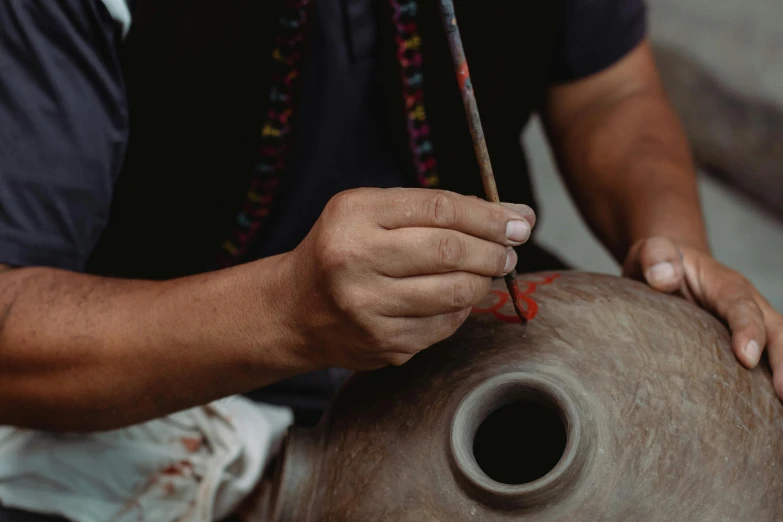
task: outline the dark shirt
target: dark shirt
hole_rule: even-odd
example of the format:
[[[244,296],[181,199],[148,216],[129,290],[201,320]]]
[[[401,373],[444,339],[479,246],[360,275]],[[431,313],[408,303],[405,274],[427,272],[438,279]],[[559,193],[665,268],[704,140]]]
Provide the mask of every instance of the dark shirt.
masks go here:
[[[280,2],[171,2],[138,1],[127,42],[107,10],[95,0],[5,0],[0,3],[0,262],[18,266],[42,265],[120,277],[163,279],[214,269],[220,245],[228,235],[249,183],[265,111],[270,51]],[[303,239],[330,198],[339,191],[364,186],[414,186],[401,125],[400,73],[393,51],[388,3],[371,0],[315,0],[303,67],[291,157],[267,224],[249,250],[248,260],[290,251]],[[640,42],[645,32],[644,0],[575,0],[523,2],[457,0],[457,9],[501,194],[508,200],[534,203],[518,136],[549,85],[578,80],[611,66]],[[481,185],[445,40],[434,0],[420,5],[419,23],[424,43],[426,98],[443,187],[465,193],[481,194]],[[325,372],[266,389],[265,399],[321,410],[336,380]],[[530,245],[520,258],[523,271],[546,267]]]

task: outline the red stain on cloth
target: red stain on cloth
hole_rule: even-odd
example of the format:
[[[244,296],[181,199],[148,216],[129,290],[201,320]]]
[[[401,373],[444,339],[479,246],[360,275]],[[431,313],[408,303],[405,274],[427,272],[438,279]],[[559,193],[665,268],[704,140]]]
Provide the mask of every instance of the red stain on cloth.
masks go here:
[[[181,442],[185,449],[192,453],[198,452],[203,443],[203,438],[199,437],[182,437]]]

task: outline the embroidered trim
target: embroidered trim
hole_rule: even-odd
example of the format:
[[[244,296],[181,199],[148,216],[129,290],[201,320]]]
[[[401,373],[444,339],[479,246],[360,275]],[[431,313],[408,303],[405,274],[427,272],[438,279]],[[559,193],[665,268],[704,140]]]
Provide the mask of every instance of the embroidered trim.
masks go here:
[[[263,127],[260,151],[261,157],[254,169],[253,176],[242,210],[237,216],[234,230],[230,238],[222,244],[220,266],[231,266],[242,261],[248,247],[269,216],[275,193],[287,164],[294,96],[304,49],[304,37],[311,0],[287,0],[280,18],[280,26],[273,52],[272,76],[269,91],[269,107]],[[398,59],[402,76],[402,93],[407,114],[406,123],[410,150],[418,183],[425,188],[436,187],[439,183],[430,130],[424,103],[423,74],[423,59],[417,21],[417,0],[389,0],[392,8]]]
[[[268,98],[269,107],[262,131],[260,158],[253,171],[253,177],[242,209],[236,219],[235,228],[230,238],[222,244],[221,266],[229,266],[240,262],[250,244],[270,213],[275,191],[280,182],[280,177],[286,167],[294,96],[304,49],[305,30],[308,19],[308,10],[311,0],[287,0],[279,17],[280,25],[272,53],[273,63]]]
[[[436,161],[434,156],[430,128],[424,102],[423,75],[423,58],[417,20],[418,5],[417,0],[389,0],[393,11],[393,21],[396,27],[395,38],[397,45],[397,56],[402,72],[403,97],[407,114],[407,129],[413,162],[419,184],[427,189],[439,185]]]

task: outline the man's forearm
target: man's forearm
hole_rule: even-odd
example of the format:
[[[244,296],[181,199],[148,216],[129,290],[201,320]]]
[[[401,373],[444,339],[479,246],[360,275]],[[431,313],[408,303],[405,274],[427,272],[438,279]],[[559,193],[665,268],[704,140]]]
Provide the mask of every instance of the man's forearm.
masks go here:
[[[651,73],[648,79],[640,72],[637,84],[619,85],[605,94],[583,103],[565,117],[555,109],[556,120],[548,125],[566,180],[582,212],[595,232],[620,262],[635,241],[652,236],[665,236],[679,243],[706,251],[708,247],[700,206],[694,167],[684,132],[655,75]],[[638,53],[646,54],[645,48]]]
[[[272,300],[284,295],[280,256],[233,269],[165,282],[130,281],[102,278],[43,268],[16,269],[0,274],[0,423],[59,431],[83,431],[109,429],[139,422],[261,386],[293,374],[314,369],[297,354],[297,342]]]

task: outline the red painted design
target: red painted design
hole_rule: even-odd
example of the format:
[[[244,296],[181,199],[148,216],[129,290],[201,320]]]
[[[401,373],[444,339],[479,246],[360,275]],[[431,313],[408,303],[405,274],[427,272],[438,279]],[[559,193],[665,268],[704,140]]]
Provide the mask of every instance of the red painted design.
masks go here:
[[[526,321],[530,321],[537,315],[539,308],[537,303],[531,296],[536,290],[538,286],[550,284],[560,276],[560,274],[552,274],[538,281],[517,280],[518,285],[526,285],[523,287],[517,287],[517,303]],[[491,306],[487,308],[475,306],[472,311],[473,315],[491,314],[501,321],[510,324],[519,324],[523,321],[514,312],[512,307],[510,315],[501,309],[508,303],[510,296],[508,292],[493,289],[491,292],[497,299]]]
[[[460,90],[464,90],[466,84],[470,77],[467,61],[464,61],[459,65],[458,74],[457,74]]]

